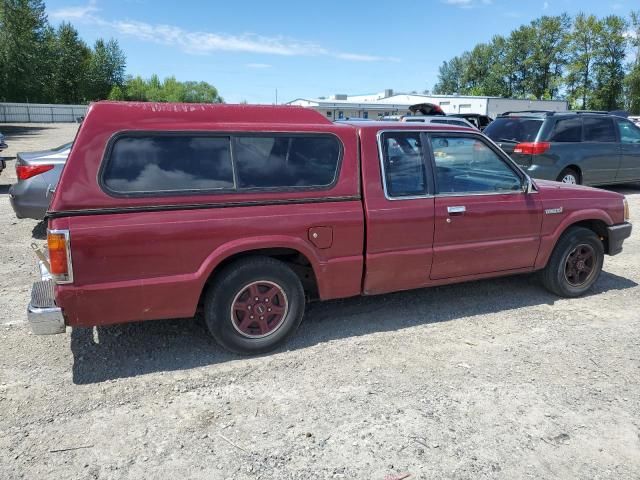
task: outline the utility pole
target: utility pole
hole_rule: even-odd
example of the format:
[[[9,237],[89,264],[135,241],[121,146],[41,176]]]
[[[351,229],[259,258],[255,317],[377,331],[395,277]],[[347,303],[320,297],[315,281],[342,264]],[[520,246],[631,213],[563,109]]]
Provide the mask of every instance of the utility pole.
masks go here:
[[[275,105],[278,105],[278,90],[279,89],[275,88]]]

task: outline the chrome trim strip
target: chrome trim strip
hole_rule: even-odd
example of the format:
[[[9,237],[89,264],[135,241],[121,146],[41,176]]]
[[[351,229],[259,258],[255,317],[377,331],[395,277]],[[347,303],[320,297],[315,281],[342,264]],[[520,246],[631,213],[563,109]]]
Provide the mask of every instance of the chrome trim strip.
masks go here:
[[[67,261],[67,273],[65,277],[61,278],[58,275],[52,274],[52,278],[56,284],[70,284],[74,282],[73,268],[71,254],[71,245],[70,234],[69,230],[61,230],[56,229],[52,230],[48,229],[47,232],[53,234],[60,234],[64,235],[65,239],[65,245]]]

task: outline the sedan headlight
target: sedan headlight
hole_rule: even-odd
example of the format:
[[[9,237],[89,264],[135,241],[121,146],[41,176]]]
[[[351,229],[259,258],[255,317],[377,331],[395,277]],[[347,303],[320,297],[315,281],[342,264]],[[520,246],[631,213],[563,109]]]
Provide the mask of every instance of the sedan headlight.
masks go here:
[[[626,222],[630,221],[630,211],[628,202],[626,198],[623,200],[624,210],[624,221]]]

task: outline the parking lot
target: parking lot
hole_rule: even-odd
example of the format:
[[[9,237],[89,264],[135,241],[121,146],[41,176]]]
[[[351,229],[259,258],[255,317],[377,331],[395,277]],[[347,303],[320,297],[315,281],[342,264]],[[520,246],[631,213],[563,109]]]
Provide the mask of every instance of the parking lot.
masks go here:
[[[0,176],[0,478],[65,478],[344,479],[615,478],[640,478],[640,232],[636,229],[619,257],[606,257],[604,271],[594,290],[583,299],[558,299],[540,287],[535,276],[521,276],[365,298],[310,304],[303,325],[284,351],[245,359],[220,350],[198,319],[160,321],[94,329],[68,329],[67,335],[35,336],[28,331],[25,312],[32,281],[36,281],[36,260],[29,244],[44,244],[44,226],[33,220],[16,220],[9,203],[8,188],[15,179],[13,160]],[[14,156],[17,151],[50,148],[74,139],[76,124],[0,126],[10,147],[3,156]],[[633,221],[640,216],[640,184],[611,188],[628,196]]]

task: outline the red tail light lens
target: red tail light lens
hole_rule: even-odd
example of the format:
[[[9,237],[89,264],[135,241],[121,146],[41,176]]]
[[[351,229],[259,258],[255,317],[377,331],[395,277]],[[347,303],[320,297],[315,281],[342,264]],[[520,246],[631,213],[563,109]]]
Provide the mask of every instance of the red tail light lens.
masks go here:
[[[16,170],[17,176],[19,180],[24,180],[46,172],[54,168],[54,165],[48,165],[16,165]]]
[[[514,153],[534,155],[542,154],[548,151],[551,145],[549,142],[524,142],[516,145],[513,151]]]

